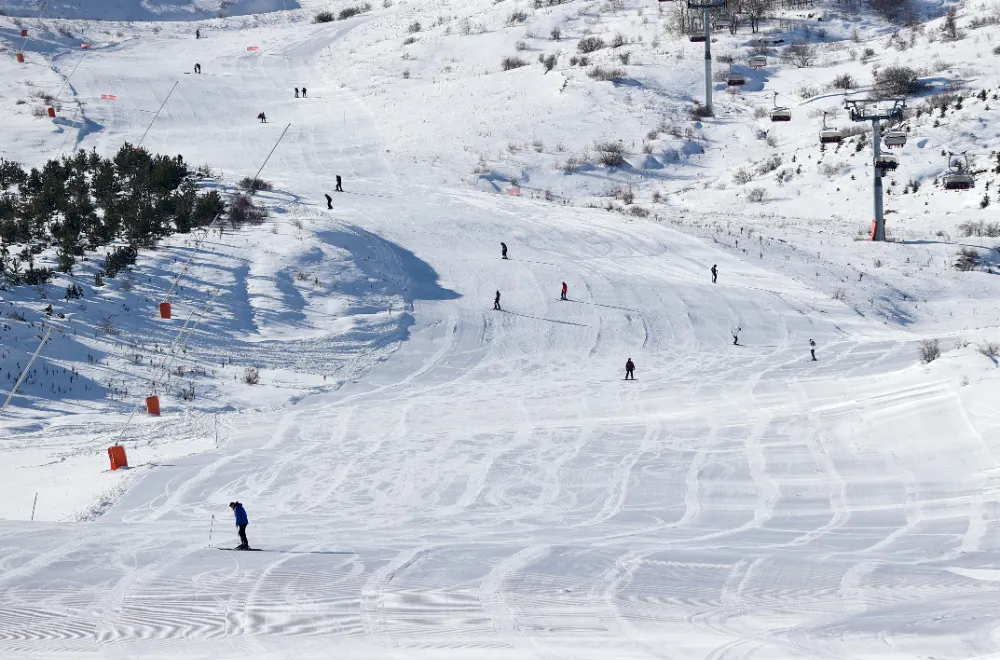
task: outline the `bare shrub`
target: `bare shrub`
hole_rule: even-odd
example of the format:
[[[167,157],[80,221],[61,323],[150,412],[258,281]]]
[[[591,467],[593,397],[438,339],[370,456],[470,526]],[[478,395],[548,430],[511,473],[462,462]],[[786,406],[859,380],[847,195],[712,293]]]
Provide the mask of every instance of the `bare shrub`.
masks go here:
[[[882,98],[907,96],[919,93],[925,86],[919,81],[917,71],[909,67],[903,66],[889,66],[879,70],[875,78],[874,90],[877,96]]]
[[[333,13],[329,11],[321,11],[314,16],[313,23],[324,23],[331,22],[335,20]]]
[[[419,21],[415,21],[408,26],[408,32],[412,33],[416,33],[422,31],[422,27]]]
[[[816,50],[809,44],[802,43],[800,44],[792,44],[785,49],[785,57],[795,65],[800,68],[810,67],[814,62],[816,57]]]
[[[739,185],[744,185],[752,181],[754,177],[752,170],[745,168],[739,168],[733,175],[734,182]]]
[[[550,36],[552,40],[559,41],[561,40],[562,33],[560,27],[554,27],[550,32]]]
[[[621,141],[603,141],[595,144],[595,150],[598,154],[598,162],[607,167],[620,167],[626,164],[624,156],[625,153],[624,146]]]
[[[558,62],[558,58],[556,54],[551,54],[547,55],[539,55],[539,61],[542,65],[546,73],[550,72],[554,69]]]
[[[972,236],[979,237],[988,237],[993,238],[1000,237],[1000,223],[996,222],[987,222],[982,219],[977,221],[967,221],[958,225],[958,229],[961,231],[963,236],[968,237]]]
[[[845,73],[835,77],[831,84],[832,88],[842,90],[849,90],[854,89],[858,86],[858,82],[850,73]]]
[[[996,341],[984,341],[977,345],[977,349],[979,353],[992,359],[997,358],[1000,353],[1000,342]]]
[[[526,21],[528,16],[526,12],[522,10],[518,10],[510,14],[507,20],[508,25],[514,25],[512,24],[522,23]]]
[[[979,267],[981,260],[978,252],[974,248],[964,247],[956,253],[956,260],[954,264],[954,269],[961,271],[972,271]]]
[[[239,194],[233,200],[228,209],[228,219],[232,227],[239,227],[245,224],[260,225],[269,214],[265,208],[255,205],[252,198],[249,194]]]
[[[762,176],[778,169],[782,164],[783,160],[780,154],[773,154],[757,165],[757,173]]]
[[[624,52],[618,53],[617,57],[618,57],[619,61],[624,65],[628,65],[630,61],[631,56],[631,52],[626,51]]]
[[[504,57],[501,63],[501,67],[503,71],[507,71],[526,66],[528,63],[524,60],[515,56]]]
[[[758,203],[763,202],[766,198],[766,190],[762,188],[753,188],[748,191],[747,195],[747,199],[749,202]]]
[[[259,178],[255,178],[247,176],[243,178],[238,182],[238,186],[243,190],[252,194],[262,190],[265,191],[269,191],[273,190],[273,184],[270,182]]]
[[[610,43],[612,48],[618,48],[627,45],[628,41],[626,37],[620,33],[616,33],[612,39]]]
[[[254,385],[259,384],[260,380],[260,375],[258,367],[248,367],[244,371],[243,378],[243,382],[249,385]]]
[[[409,36],[411,37],[408,37],[402,42],[404,46],[407,45],[411,45],[417,41],[417,38],[413,36]]]
[[[762,106],[756,106],[753,111],[753,117],[756,119],[762,119],[768,117],[770,113],[768,109]]]
[[[696,101],[689,112],[689,115],[694,121],[713,116],[706,106]]]
[[[606,46],[605,42],[597,36],[589,36],[580,40],[577,45],[577,49],[582,53],[590,53],[605,48]]]
[[[595,66],[588,72],[588,76],[594,80],[605,81],[610,81],[615,83],[619,82],[626,77],[626,73],[622,69],[614,68],[605,69],[605,68],[599,66]]]
[[[515,50],[519,52],[527,50],[527,43],[523,40],[519,40],[515,42]]]
[[[933,339],[929,340],[920,341],[919,348],[919,352],[921,361],[926,364],[932,362],[940,357],[941,353],[940,345],[938,339]]]

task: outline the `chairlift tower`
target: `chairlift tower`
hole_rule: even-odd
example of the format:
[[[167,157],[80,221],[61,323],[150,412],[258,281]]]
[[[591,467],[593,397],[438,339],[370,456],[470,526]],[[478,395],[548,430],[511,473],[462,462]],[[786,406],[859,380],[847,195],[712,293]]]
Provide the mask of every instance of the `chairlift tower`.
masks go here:
[[[885,241],[885,224],[883,206],[883,185],[882,181],[883,169],[895,169],[896,165],[880,167],[881,148],[880,121],[902,121],[905,102],[900,99],[889,99],[882,101],[870,99],[845,100],[845,107],[849,110],[852,121],[859,122],[871,122],[873,131],[872,137],[874,153],[873,165],[874,175],[874,230],[872,236],[872,241]]]
[[[712,87],[712,74],[711,65],[712,61],[711,50],[711,31],[710,10],[715,9],[726,8],[726,0],[699,1],[695,0],[687,0],[687,6],[688,10],[702,9],[704,13],[705,43],[705,82],[706,110],[709,117],[714,115]]]

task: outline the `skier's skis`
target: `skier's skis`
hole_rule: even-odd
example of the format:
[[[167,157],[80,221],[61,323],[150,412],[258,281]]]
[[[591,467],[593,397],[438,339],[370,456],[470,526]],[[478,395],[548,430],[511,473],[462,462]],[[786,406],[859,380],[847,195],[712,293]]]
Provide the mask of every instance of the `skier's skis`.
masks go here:
[[[223,547],[217,547],[216,549],[228,551],[260,551],[263,549],[257,548],[243,548],[238,546],[233,548]]]

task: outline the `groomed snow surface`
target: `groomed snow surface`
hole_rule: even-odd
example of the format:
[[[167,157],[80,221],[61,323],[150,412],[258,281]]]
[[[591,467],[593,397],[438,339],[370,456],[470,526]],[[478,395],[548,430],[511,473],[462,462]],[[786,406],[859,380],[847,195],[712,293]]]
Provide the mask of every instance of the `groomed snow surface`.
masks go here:
[[[196,41],[184,23],[103,41],[93,24],[93,42],[53,123],[13,113],[0,155],[34,166],[76,147],[108,153],[140,137],[176,80],[180,80],[143,146],[213,168],[204,185],[228,186],[255,171],[290,124],[262,175],[276,190],[259,195],[272,214],[262,226],[173,237],[104,289],[90,286],[98,255],[76,269],[86,298],[62,300],[68,280],[3,292],[3,373],[23,367],[38,341],[47,303],[64,314],[31,379],[0,422],[0,658],[6,660],[579,659],[982,658],[1000,655],[1000,418],[996,364],[975,347],[998,336],[1000,286],[989,272],[956,273],[949,265],[957,244],[935,235],[940,217],[905,226],[913,239],[879,246],[853,240],[871,202],[863,187],[838,198],[826,178],[795,180],[788,197],[752,210],[717,186],[695,190],[648,218],[491,192],[496,176],[463,181],[477,151],[495,156],[508,138],[479,123],[518,109],[500,94],[559,98],[561,81],[470,73],[467,98],[427,92],[446,55],[413,66],[418,90],[403,108],[409,77],[361,91],[343,78],[388,75],[374,56],[366,69],[344,71],[349,54],[380,44],[396,51],[414,17],[432,24],[428,8],[402,3],[350,20],[316,26],[305,11],[211,22],[211,38]],[[706,143],[732,135],[733,151],[666,166],[650,185],[730,182],[734,166],[761,157],[763,147],[724,119],[698,126]],[[20,68],[1,67],[5,109],[31,85],[56,90],[82,56],[48,33]],[[559,111],[589,127],[600,103],[576,76]],[[593,169],[561,193],[594,194],[595,185],[651,182],[648,174]],[[238,543],[228,502],[239,499],[247,507],[252,553],[221,551]],[[156,376],[164,415],[126,421]],[[132,468],[111,472],[105,450],[121,434]],[[187,263],[169,322],[155,318],[157,305]],[[497,33],[462,35],[444,38],[482,39],[493,63],[508,50]],[[648,108],[622,99],[622,126],[642,127]],[[604,136],[559,124],[570,151]],[[919,363],[919,343],[938,338],[945,355],[931,364]],[[188,318],[200,320],[183,350],[168,358],[177,332]],[[786,158],[816,135],[812,120],[795,129]],[[480,2],[481,20],[515,9]],[[250,365],[261,368],[261,384],[242,382]],[[638,365],[635,382],[622,380],[629,356]],[[691,89],[671,88],[675,112]],[[190,382],[198,389],[194,402],[177,395]],[[951,205],[976,207],[980,191]],[[333,192],[335,174],[344,176],[345,193]]]

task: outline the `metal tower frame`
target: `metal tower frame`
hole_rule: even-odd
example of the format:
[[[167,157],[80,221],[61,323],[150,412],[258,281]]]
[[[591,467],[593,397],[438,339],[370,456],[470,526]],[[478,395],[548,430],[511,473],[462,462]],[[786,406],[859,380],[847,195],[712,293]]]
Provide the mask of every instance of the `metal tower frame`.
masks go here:
[[[865,99],[845,100],[845,108],[849,110],[851,120],[857,122],[872,122],[873,136],[872,135],[874,154],[873,162],[874,178],[874,220],[875,224],[872,240],[877,241],[886,241],[883,202],[883,194],[882,171],[875,165],[881,155],[881,145],[880,122],[885,121],[902,121],[905,104],[904,99],[887,99],[883,100]],[[880,109],[879,103],[884,104],[892,103],[891,107]]]
[[[712,61],[711,50],[711,31],[710,10],[722,8],[726,8],[726,0],[715,0],[708,2],[701,2],[694,0],[687,0],[687,9],[702,9],[704,13],[705,41],[705,81],[706,111],[709,116],[714,116],[713,98],[712,89],[712,74],[711,65]]]

